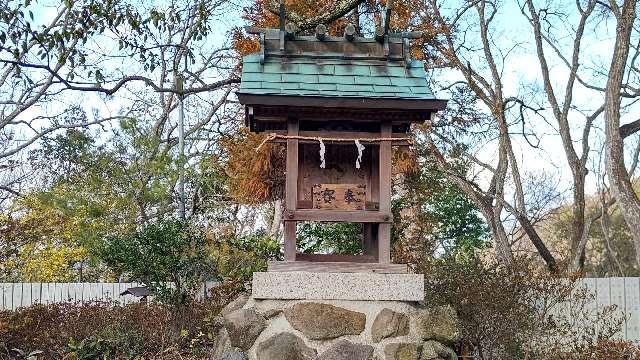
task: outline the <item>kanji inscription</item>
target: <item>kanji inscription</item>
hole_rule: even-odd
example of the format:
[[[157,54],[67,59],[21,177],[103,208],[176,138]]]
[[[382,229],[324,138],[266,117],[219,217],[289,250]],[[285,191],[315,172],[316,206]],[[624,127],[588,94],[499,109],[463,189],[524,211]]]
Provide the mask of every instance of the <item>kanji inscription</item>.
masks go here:
[[[312,189],[313,195],[313,208],[318,209],[354,210],[364,210],[366,198],[366,186],[363,184],[315,184]]]

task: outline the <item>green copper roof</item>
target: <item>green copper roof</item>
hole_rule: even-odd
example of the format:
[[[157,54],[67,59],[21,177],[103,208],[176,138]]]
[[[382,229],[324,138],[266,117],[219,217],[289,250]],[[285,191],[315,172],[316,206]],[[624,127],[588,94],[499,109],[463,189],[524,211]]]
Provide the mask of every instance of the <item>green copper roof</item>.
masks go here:
[[[238,92],[242,94],[329,97],[340,97],[414,99],[435,99],[426,79],[426,73],[421,61],[412,61],[408,67],[403,61],[358,60],[352,59],[316,59],[287,57],[267,57],[264,64],[260,64],[258,54],[244,56],[241,84]]]

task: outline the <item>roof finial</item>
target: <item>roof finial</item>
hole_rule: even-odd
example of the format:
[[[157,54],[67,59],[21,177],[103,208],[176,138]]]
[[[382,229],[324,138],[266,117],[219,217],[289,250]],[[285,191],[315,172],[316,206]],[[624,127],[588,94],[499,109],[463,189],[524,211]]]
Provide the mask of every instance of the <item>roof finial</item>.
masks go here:
[[[383,25],[385,34],[388,33],[390,22],[391,13],[393,5],[393,0],[387,0],[387,3],[385,8],[384,19],[384,23]]]
[[[327,27],[323,24],[318,24],[316,28],[316,38],[321,41],[325,39],[327,34]]]
[[[393,0],[387,0],[386,5],[381,16],[381,22],[380,26],[376,30],[375,37],[377,41],[382,42],[389,31],[390,19],[391,15],[391,11],[393,4]]]
[[[344,32],[344,36],[348,41],[352,41],[355,39],[356,29],[355,25],[351,23],[350,23],[345,27]]]
[[[285,38],[288,40],[293,40],[295,37],[297,31],[297,27],[295,24],[291,23],[287,23],[285,26]]]

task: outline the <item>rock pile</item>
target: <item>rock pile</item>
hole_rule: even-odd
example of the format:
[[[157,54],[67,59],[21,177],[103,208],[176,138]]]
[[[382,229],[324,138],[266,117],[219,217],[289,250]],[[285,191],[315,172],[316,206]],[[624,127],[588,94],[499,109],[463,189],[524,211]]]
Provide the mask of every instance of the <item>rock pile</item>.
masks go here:
[[[223,310],[212,360],[456,360],[456,354],[449,346],[460,338],[459,321],[453,308],[447,307],[425,308],[413,303],[401,302],[341,301],[294,301],[257,300],[242,298],[233,302]]]

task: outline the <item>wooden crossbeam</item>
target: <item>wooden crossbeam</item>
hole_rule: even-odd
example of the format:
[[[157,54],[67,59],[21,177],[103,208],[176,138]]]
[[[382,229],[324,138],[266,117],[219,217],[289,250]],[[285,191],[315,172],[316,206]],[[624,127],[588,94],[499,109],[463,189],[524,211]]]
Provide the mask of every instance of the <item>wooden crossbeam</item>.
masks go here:
[[[304,261],[272,261],[268,263],[268,272],[288,272],[293,271],[316,272],[341,273],[397,273],[401,274],[409,272],[406,264],[390,264],[368,263],[361,263],[340,261],[332,262]]]

